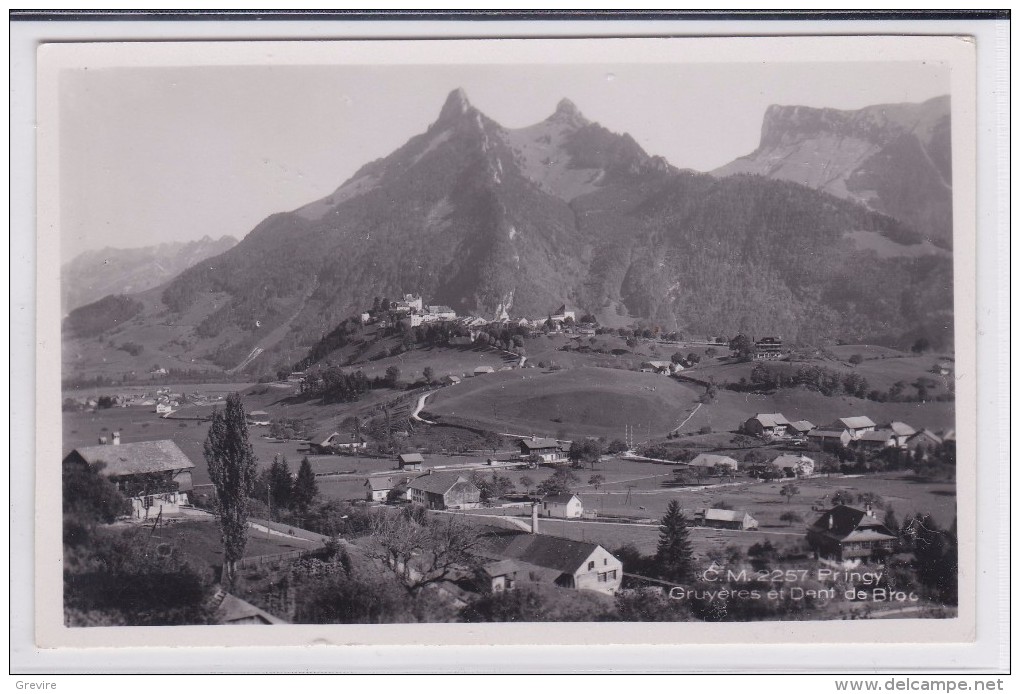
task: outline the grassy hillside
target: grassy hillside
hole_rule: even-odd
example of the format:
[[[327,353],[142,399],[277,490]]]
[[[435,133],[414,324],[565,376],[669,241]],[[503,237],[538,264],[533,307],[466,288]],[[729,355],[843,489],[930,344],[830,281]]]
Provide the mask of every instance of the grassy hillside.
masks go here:
[[[440,391],[428,401],[427,410],[441,417],[445,415],[473,421],[482,426],[510,433],[547,435],[623,437],[625,424],[638,425],[656,435],[664,435],[677,425],[679,414],[689,409],[700,394],[699,390],[661,376],[594,367],[583,367],[558,371],[528,369],[480,376]]]

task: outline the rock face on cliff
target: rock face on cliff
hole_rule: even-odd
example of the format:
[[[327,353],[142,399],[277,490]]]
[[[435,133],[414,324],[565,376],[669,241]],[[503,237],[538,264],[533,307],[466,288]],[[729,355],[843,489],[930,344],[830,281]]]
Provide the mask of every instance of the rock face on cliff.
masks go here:
[[[854,111],[843,111],[795,106],[770,106],[765,115],[759,149],[712,172],[720,177],[738,174],[756,174],[779,180],[787,180],[867,205],[871,209],[894,217],[937,245],[950,247],[952,238],[952,183],[949,96],[942,96],[917,104],[877,105]]]

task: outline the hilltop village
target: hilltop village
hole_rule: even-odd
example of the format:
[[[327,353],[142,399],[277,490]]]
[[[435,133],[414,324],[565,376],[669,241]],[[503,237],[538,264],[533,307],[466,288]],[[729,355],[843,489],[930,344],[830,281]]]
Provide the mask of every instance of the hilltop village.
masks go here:
[[[72,623],[278,623],[317,621],[645,620],[852,619],[886,616],[947,616],[955,606],[955,452],[952,354],[935,352],[920,340],[910,352],[875,346],[786,344],[778,335],[690,336],[644,324],[610,327],[564,304],[533,318],[458,316],[454,310],[409,293],[394,301],[383,298],[334,327],[301,361],[255,383],[180,378],[161,366],[88,385],[67,384],[64,401],[65,521],[104,493],[117,498],[116,511],[82,523],[82,537],[104,550],[144,528],[181,582],[172,604],[141,595],[135,608],[104,608],[102,585],[111,591],[124,576],[77,582],[73,560],[65,605]],[[248,491],[248,539],[233,582],[226,586],[218,523],[218,492],[208,464],[210,423],[231,402],[238,402],[257,466]],[[785,594],[769,597],[775,571],[799,577]]]

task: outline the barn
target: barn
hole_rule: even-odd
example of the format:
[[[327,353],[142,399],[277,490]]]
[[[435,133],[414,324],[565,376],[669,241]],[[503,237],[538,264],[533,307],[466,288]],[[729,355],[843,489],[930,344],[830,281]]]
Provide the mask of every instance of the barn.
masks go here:
[[[477,508],[481,506],[481,490],[464,476],[453,473],[429,473],[413,479],[408,486],[408,498],[413,502],[434,510],[465,509]]]

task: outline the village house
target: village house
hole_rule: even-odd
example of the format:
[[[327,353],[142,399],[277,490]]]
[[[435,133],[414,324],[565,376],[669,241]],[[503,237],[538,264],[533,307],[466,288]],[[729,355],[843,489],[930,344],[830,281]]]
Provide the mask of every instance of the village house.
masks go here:
[[[891,432],[894,439],[894,445],[900,448],[905,448],[909,439],[918,432],[911,426],[903,422],[894,421],[879,427],[879,430]]]
[[[694,523],[699,526],[718,528],[742,530],[757,530],[759,525],[757,520],[745,511],[711,508],[694,511]]]
[[[715,454],[703,453],[697,456],[685,465],[692,467],[706,468],[710,469],[720,465],[734,471],[738,469],[739,465],[738,461],[728,456]]]
[[[782,413],[759,413],[744,422],[742,429],[744,433],[761,438],[768,439],[778,438],[786,435],[787,429],[789,422]]]
[[[878,451],[887,448],[896,447],[896,438],[892,432],[887,430],[876,430],[863,433],[855,442],[859,449],[869,451]]]
[[[777,337],[766,337],[755,342],[753,356],[754,360],[772,360],[784,358],[785,354],[782,340]]]
[[[583,514],[583,506],[581,501],[575,494],[550,494],[542,498],[541,505],[541,514],[547,517],[566,518],[580,518]]]
[[[824,449],[827,446],[847,446],[851,441],[851,435],[844,429],[817,428],[812,430],[806,435],[806,439],[810,442],[815,443]]]
[[[333,432],[320,442],[310,444],[311,451],[321,454],[328,454],[340,451],[355,451],[367,449],[367,442],[355,440],[355,434],[346,437],[338,432]]]
[[[815,467],[815,461],[807,456],[803,455],[783,454],[774,459],[771,464],[786,476],[791,477],[801,477],[813,474]]]
[[[533,455],[538,456],[541,462],[549,463],[565,461],[565,457],[562,449],[560,445],[555,439],[545,438],[533,438],[529,439],[524,439],[519,442],[521,455],[527,458]]]
[[[943,439],[933,432],[927,429],[923,429],[907,438],[905,445],[907,449],[913,451],[919,448],[931,450],[942,444]]]
[[[510,566],[494,567],[494,574],[503,571],[502,576],[510,578],[517,586],[522,582],[544,583],[566,588],[594,591],[609,595],[616,594],[622,581],[623,564],[603,547],[598,544],[493,527],[491,531],[479,536],[481,553],[495,560],[511,559],[518,565],[515,569]]]
[[[876,430],[876,424],[869,418],[865,416],[855,416],[838,419],[827,428],[837,430],[844,429],[850,436],[851,440],[858,440],[864,433]]]
[[[149,441],[123,444],[119,443],[119,436],[115,436],[112,445],[102,445],[82,447],[72,450],[63,460],[63,465],[80,465],[96,470],[114,484],[131,502],[133,518],[142,519],[161,512],[165,515],[179,513],[181,506],[189,504],[188,492],[193,489],[192,471],[195,465],[172,440]]]
[[[161,402],[156,405],[155,409],[155,413],[164,416],[173,413],[173,408],[169,402]]]
[[[803,438],[816,427],[809,420],[800,420],[795,422],[790,422],[787,428],[787,434],[791,436],[799,437]]]
[[[480,570],[482,576],[488,590],[494,594],[511,590],[516,586],[518,579],[518,574],[524,571],[523,567],[512,559],[503,559],[483,565]]]
[[[435,473],[431,472],[411,480],[408,486],[408,498],[413,502],[434,510],[453,510],[477,508],[481,505],[481,490],[464,476],[453,473]]]
[[[424,460],[422,455],[418,453],[406,453],[398,455],[398,468],[402,470],[407,470],[418,471],[423,469],[424,464]]]
[[[231,594],[227,593],[214,613],[217,624],[228,625],[275,625],[288,624],[285,620],[279,618],[254,605]]]
[[[368,478],[365,483],[366,491],[366,501],[384,502],[388,499],[391,491],[406,484],[406,478],[402,478],[398,480],[392,477],[386,477],[374,476]]]
[[[860,558],[869,558],[891,552],[896,548],[896,534],[875,518],[872,509],[862,510],[843,505],[838,505],[822,514],[807,530],[807,543],[818,556],[842,560]]]
[[[656,373],[666,375],[672,375],[684,369],[681,365],[671,361],[659,361],[646,361],[641,363],[639,371],[647,373]]]
[[[270,424],[271,418],[267,412],[260,410],[256,410],[247,414],[248,424],[256,426],[267,426]]]

